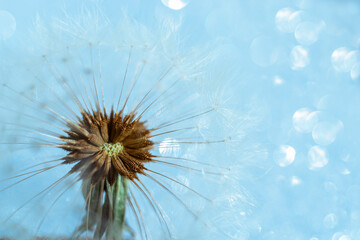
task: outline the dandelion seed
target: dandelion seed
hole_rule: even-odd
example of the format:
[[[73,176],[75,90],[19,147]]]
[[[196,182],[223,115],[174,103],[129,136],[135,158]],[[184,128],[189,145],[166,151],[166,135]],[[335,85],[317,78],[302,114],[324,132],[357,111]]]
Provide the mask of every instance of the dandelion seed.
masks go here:
[[[188,70],[187,76],[193,77],[198,74],[192,70],[200,65],[180,64],[186,60],[165,56],[163,42],[157,42],[141,44],[128,44],[127,39],[120,43],[101,40],[102,34],[115,36],[117,33],[108,28],[110,24],[108,20],[101,21],[102,15],[89,12],[78,19],[69,17],[67,22],[62,20],[53,25],[55,29],[37,26],[41,33],[45,33],[47,46],[61,52],[59,57],[55,51],[51,51],[53,55],[45,53],[39,60],[46,68],[45,72],[36,72],[32,69],[26,71],[39,85],[36,96],[22,93],[7,85],[3,87],[23,101],[36,112],[29,110],[17,111],[2,105],[3,111],[19,114],[28,121],[14,123],[13,129],[21,128],[29,131],[28,135],[21,135],[19,140],[1,143],[41,149],[55,148],[60,156],[47,161],[42,161],[5,180],[14,182],[0,189],[1,193],[40,176],[47,172],[54,172],[64,166],[63,175],[19,204],[17,208],[9,212],[6,223],[22,212],[27,216],[27,206],[39,199],[43,202],[51,198],[50,204],[44,209],[40,220],[34,225],[32,233],[37,237],[41,235],[43,227],[59,200],[74,193],[81,183],[81,194],[85,202],[82,217],[72,234],[73,239],[122,239],[126,233],[130,238],[151,239],[153,233],[146,222],[150,217],[155,216],[163,231],[162,237],[173,239],[176,235],[171,219],[158,200],[153,187],[160,188],[195,219],[199,219],[198,213],[176,192],[172,190],[174,185],[187,190],[182,193],[192,194],[210,203],[211,199],[191,187],[188,182],[176,180],[173,169],[203,175],[221,177],[222,173],[217,166],[195,159],[183,157],[182,150],[192,150],[187,146],[220,144],[225,143],[225,138],[207,138],[203,133],[197,132],[197,123],[203,116],[213,114],[216,109],[210,106],[204,108],[195,102],[191,105],[182,97],[188,90],[184,71]],[[52,37],[70,41],[59,49],[56,43],[51,41]],[[115,90],[116,97],[108,102],[109,91]],[[130,227],[127,220],[129,211],[133,216]],[[101,60],[104,56],[112,59],[104,64]],[[152,213],[142,206],[145,202],[151,208]],[[166,67],[159,67],[159,61],[166,63]],[[63,213],[66,220],[69,211]],[[44,182],[49,183],[49,179],[43,178]],[[53,226],[56,230],[62,226]],[[153,73],[159,69],[159,74]],[[122,68],[120,75],[118,68]]]

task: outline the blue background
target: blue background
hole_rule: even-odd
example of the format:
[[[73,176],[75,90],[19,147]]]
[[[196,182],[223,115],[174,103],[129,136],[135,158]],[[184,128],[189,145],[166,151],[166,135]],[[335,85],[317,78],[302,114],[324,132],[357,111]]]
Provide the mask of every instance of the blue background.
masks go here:
[[[360,3],[356,1],[321,0],[317,1],[304,0],[292,1],[189,0],[184,8],[175,11],[159,0],[155,1],[104,1],[98,5],[111,22],[117,22],[123,11],[146,27],[153,28],[162,20],[168,18],[176,22],[182,22],[179,32],[182,48],[202,52],[212,52],[212,61],[201,69],[210,80],[198,86],[206,92],[216,92],[227,101],[228,107],[221,113],[229,123],[221,121],[222,130],[213,122],[206,135],[227,135],[231,132],[245,136],[240,138],[239,143],[226,145],[226,154],[220,154],[225,149],[219,146],[210,150],[204,150],[210,157],[209,162],[232,167],[230,173],[223,179],[211,184],[207,190],[215,199],[213,207],[200,208],[199,215],[211,225],[211,231],[201,224],[197,225],[175,211],[172,217],[180,239],[236,239],[353,240],[360,239],[360,185],[359,164],[360,144],[359,140],[360,100],[359,89],[360,69],[360,18]],[[63,8],[75,15],[82,6],[95,6],[93,1],[0,1],[0,16],[1,82],[11,82],[18,90],[31,91],[31,83],[17,69],[33,68],[31,56],[24,53],[29,50],[36,53],[37,45],[29,40],[29,30],[33,29],[37,14],[45,23],[54,17],[63,18]],[[25,200],[44,187],[41,183],[47,181],[46,175],[43,180],[12,188],[10,193],[0,192],[1,213],[0,218],[4,219]],[[59,235],[69,234],[76,221],[55,224],[58,212],[63,212],[70,208],[73,215],[81,216],[81,196],[74,201],[68,195],[48,217],[40,233],[44,235],[49,234],[46,229],[56,229]],[[9,163],[12,159],[41,162],[42,157],[54,156],[54,151],[14,151],[8,146],[1,146],[3,164],[0,169],[1,174],[6,176],[19,166]],[[32,232],[38,224],[15,216],[10,225],[0,228],[0,234],[26,237],[26,231]],[[5,36],[4,31],[8,29],[1,11],[11,13],[16,21],[16,30],[12,36]],[[9,97],[1,90],[2,105],[13,104],[22,110],[23,102]],[[153,224],[150,216],[149,227],[155,239],[163,237],[159,225]],[[187,202],[196,204],[200,198],[186,195]],[[18,117],[1,113],[2,118],[10,122]],[[190,186],[201,190],[195,181],[189,176]],[[171,209],[173,205],[164,198],[164,208]],[[37,213],[39,217],[44,211],[40,205]],[[3,134],[4,143],[8,141],[7,135]],[[54,180],[64,173],[60,171]],[[21,61],[25,66],[15,65]]]

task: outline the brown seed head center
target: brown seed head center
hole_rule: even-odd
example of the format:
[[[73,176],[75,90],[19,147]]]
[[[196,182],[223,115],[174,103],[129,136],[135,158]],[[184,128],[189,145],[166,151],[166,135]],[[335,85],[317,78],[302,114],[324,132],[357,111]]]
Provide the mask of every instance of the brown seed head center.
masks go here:
[[[75,164],[70,172],[79,172],[81,180],[90,179],[93,185],[105,179],[112,185],[116,180],[119,175],[128,179],[133,180],[138,178],[137,174],[144,174],[145,167],[144,163],[153,161],[153,155],[149,152],[153,147],[154,143],[150,140],[151,136],[151,132],[139,118],[136,118],[134,113],[123,115],[122,112],[116,113],[112,110],[109,116],[104,109],[103,113],[98,111],[90,112],[83,111],[79,117],[77,122],[68,122],[69,130],[65,131],[66,135],[60,137],[64,143],[60,147],[69,152],[64,159],[64,163]]]

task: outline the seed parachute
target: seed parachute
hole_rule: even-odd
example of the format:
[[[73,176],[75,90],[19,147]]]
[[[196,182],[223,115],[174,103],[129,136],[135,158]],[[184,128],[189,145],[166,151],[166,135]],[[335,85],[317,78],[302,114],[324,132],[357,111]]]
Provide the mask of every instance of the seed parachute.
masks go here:
[[[204,228],[211,228],[200,216],[204,203],[197,209],[187,201],[183,192],[211,204],[212,200],[206,195],[212,192],[209,187],[224,181],[224,172],[228,171],[227,166],[220,167],[196,156],[216,149],[221,150],[232,138],[206,136],[201,122],[212,118],[220,110],[220,105],[207,103],[199,87],[203,84],[202,69],[209,60],[209,55],[203,53],[179,54],[176,33],[179,24],[169,20],[163,21],[159,37],[126,16],[120,25],[114,26],[99,10],[91,11],[87,10],[77,17],[71,17],[46,24],[37,19],[35,36],[40,47],[29,64],[21,75],[34,82],[30,86],[24,83],[25,91],[19,90],[9,82],[4,82],[3,87],[9,95],[8,102],[22,104],[20,109],[7,106],[6,101],[1,107],[9,120],[4,126],[13,138],[6,135],[10,142],[2,141],[2,146],[22,146],[23,156],[20,164],[28,166],[29,158],[38,149],[51,152],[58,157],[48,160],[36,156],[34,164],[4,179],[6,183],[14,181],[0,189],[0,194],[10,190],[22,191],[21,185],[29,183],[32,189],[47,183],[47,188],[42,188],[23,201],[19,197],[15,210],[7,211],[4,223],[19,232],[13,223],[23,217],[23,226],[30,226],[29,235],[39,238],[56,239],[65,235],[73,239],[148,239],[164,237],[168,239],[176,239],[176,228],[160,202],[157,189],[163,189],[168,196],[165,201],[172,205],[178,203],[170,212],[174,215],[183,215],[181,208]],[[78,195],[83,197],[67,203],[70,210],[55,210],[60,199]],[[77,211],[81,217],[60,225],[51,225],[55,218],[69,219]],[[28,210],[30,205],[41,217],[29,224],[28,216],[34,216]],[[154,216],[160,225],[161,232],[154,232]],[[189,186],[187,179],[192,179],[201,191]],[[85,207],[74,209],[82,199]],[[17,239],[21,238],[17,233],[8,235]]]

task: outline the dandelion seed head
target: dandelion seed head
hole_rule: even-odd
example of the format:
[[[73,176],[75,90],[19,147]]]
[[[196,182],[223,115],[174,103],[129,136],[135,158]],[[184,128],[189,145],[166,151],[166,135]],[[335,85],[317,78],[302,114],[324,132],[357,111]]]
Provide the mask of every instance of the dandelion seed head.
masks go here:
[[[230,209],[246,203],[247,194],[233,201],[233,205],[216,200],[218,196],[226,196],[228,200],[234,198],[234,188],[245,170],[240,166],[239,161],[247,162],[251,157],[241,151],[251,144],[241,145],[247,133],[245,123],[253,120],[253,115],[234,110],[235,103],[226,89],[230,84],[223,84],[228,75],[221,78],[206,76],[205,71],[215,56],[208,46],[190,48],[178,35],[182,20],[169,17],[159,17],[155,28],[145,26],[131,18],[123,10],[117,17],[120,22],[113,23],[96,7],[82,10],[75,14],[70,10],[64,10],[64,17],[50,21],[37,17],[32,34],[33,45],[26,47],[29,53],[16,61],[16,65],[23,65],[25,69],[17,73],[19,78],[27,79],[28,84],[20,89],[28,99],[20,100],[15,97],[17,110],[24,108],[24,114],[36,114],[37,120],[14,113],[11,119],[18,118],[17,122],[32,130],[45,130],[46,135],[39,135],[35,131],[11,141],[20,142],[26,137],[35,137],[43,142],[51,142],[49,153],[40,147],[35,150],[25,150],[22,155],[12,155],[20,164],[11,164],[13,169],[19,169],[19,165],[32,161],[42,167],[53,167],[54,163],[44,164],[55,154],[61,165],[34,177],[20,184],[27,186],[36,185],[24,191],[24,196],[31,196],[43,190],[43,184],[50,184],[68,175],[61,183],[38,197],[29,206],[37,213],[28,215],[25,207],[15,214],[14,222],[20,222],[34,234],[43,216],[47,215],[38,233],[39,236],[65,236],[87,217],[85,213],[94,205],[88,204],[89,184],[94,187],[104,186],[102,207],[104,207],[107,191],[121,176],[129,181],[129,195],[136,213],[127,204],[126,217],[128,223],[137,233],[137,237],[146,239],[146,228],[153,239],[167,239],[171,236],[187,239],[204,239],[212,233],[217,232],[214,236],[224,237],[221,227],[232,236],[240,236],[238,232],[244,232],[242,224],[237,223],[227,227],[230,221],[218,226],[213,221],[224,203],[230,206],[222,217],[230,214]],[[120,101],[120,109],[131,88],[126,106],[121,110],[115,110],[126,68],[123,97]],[[248,216],[249,206],[237,211],[241,217]],[[145,103],[137,109],[137,105],[147,93],[151,89]],[[92,235],[97,225],[93,225],[85,232]],[[19,200],[8,206],[20,206],[24,203]],[[80,108],[76,102],[71,92],[80,99]],[[151,104],[163,92],[167,92],[159,100]],[[194,197],[196,191],[207,198]],[[143,173],[153,176],[162,186]],[[31,139],[27,142],[31,147],[36,146]],[[175,87],[170,91],[165,91],[175,82]],[[57,199],[66,202],[58,207]],[[134,183],[141,183],[142,192]],[[169,226],[170,236],[167,232],[166,221]],[[233,165],[232,171],[228,170],[229,165]],[[138,226],[137,221],[147,226]],[[163,128],[168,123],[176,123]],[[55,138],[47,138],[55,133]],[[97,109],[96,102],[102,106]],[[16,84],[8,83],[11,88]],[[149,105],[148,110],[140,114]],[[190,227],[197,231],[188,231]],[[236,226],[242,229],[235,231]]]
[[[145,168],[143,164],[151,161],[152,156],[149,152],[153,145],[152,141],[148,140],[150,133],[146,128],[143,122],[136,120],[133,114],[123,116],[121,113],[117,114],[112,111],[109,116],[105,113],[98,113],[90,114],[86,112],[82,112],[82,119],[78,125],[71,123],[67,123],[70,129],[65,137],[59,137],[66,143],[59,147],[69,152],[64,161],[65,164],[75,164],[71,172],[81,171],[81,178],[86,179],[91,179],[92,184],[95,184],[106,178],[111,186],[115,183],[117,177],[116,173],[130,180],[137,178],[136,174],[143,173]]]

